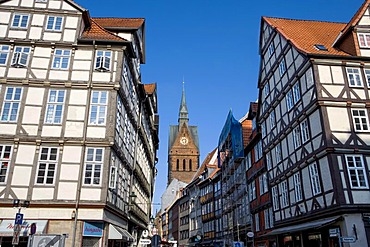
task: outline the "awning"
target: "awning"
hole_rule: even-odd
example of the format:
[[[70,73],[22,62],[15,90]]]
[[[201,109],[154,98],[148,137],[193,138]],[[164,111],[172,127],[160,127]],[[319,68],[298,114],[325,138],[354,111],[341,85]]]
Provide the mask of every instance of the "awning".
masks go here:
[[[265,236],[276,235],[280,234],[292,232],[296,232],[305,230],[318,228],[323,227],[327,225],[329,225],[337,221],[341,217],[333,217],[331,218],[327,218],[319,220],[313,221],[295,225],[284,227],[273,230],[270,232],[262,236]]]
[[[39,234],[45,233],[45,229],[48,222],[47,220],[24,220],[22,225],[21,226],[21,236],[25,236],[29,235],[31,224],[34,223],[36,224],[36,233]],[[14,228],[14,219],[12,220],[3,220],[0,224],[0,236],[13,236]]]
[[[134,240],[133,236],[126,230],[120,227],[110,224],[109,227],[109,232],[108,239],[115,239],[124,240],[128,242],[133,242]]]

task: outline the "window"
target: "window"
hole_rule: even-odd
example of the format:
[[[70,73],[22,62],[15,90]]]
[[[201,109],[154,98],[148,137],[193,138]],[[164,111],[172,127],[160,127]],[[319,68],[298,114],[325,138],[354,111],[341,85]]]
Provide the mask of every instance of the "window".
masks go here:
[[[20,104],[21,100],[22,88],[18,87],[8,87],[6,90],[5,98],[3,104],[1,116],[1,121],[12,122],[18,121],[17,120],[17,118]]]
[[[360,34],[362,33],[358,34],[358,38],[360,43],[360,47],[370,47],[370,34]]]
[[[112,52],[110,51],[96,51],[95,69],[101,71],[109,71],[110,69],[111,58]]]
[[[100,185],[101,177],[101,172],[103,160],[103,149],[101,148],[87,148],[86,155],[85,165],[84,178],[84,184],[87,185]]]
[[[275,50],[273,42],[269,45],[268,51],[270,58],[272,56]]]
[[[260,231],[260,228],[259,215],[257,212],[255,215],[255,230],[256,232]]]
[[[38,167],[36,182],[36,184],[53,184],[54,182],[55,175],[58,157],[58,152],[57,148],[47,148],[43,147],[39,156]]]
[[[250,202],[256,199],[256,187],[255,180],[253,180],[249,185],[249,202]]]
[[[289,90],[286,95],[286,100],[287,108],[288,110],[292,109],[294,105],[293,98],[293,94],[292,90]]]
[[[68,69],[71,51],[69,50],[56,49],[54,52],[54,57],[52,67],[54,69]]]
[[[279,199],[278,190],[277,186],[273,186],[275,187],[272,187],[272,196],[273,208],[275,211],[279,209]]]
[[[346,68],[348,80],[349,80],[349,85],[352,86],[357,86],[362,87],[363,85],[362,80],[360,74],[360,70],[357,68]]]
[[[300,127],[298,126],[295,128],[294,128],[292,133],[293,137],[293,142],[295,149],[299,148],[301,145],[301,134]]]
[[[276,144],[278,145],[275,147],[276,163],[279,163],[280,162],[282,157],[281,156],[281,148],[280,144]]]
[[[264,96],[267,97],[269,95],[270,91],[269,82],[267,82],[264,87]]]
[[[319,44],[315,44],[314,47],[319,50],[324,51],[328,51],[328,49],[324,46],[326,45]]]
[[[193,160],[189,159],[189,171],[192,171],[192,161]]]
[[[113,163],[111,167],[110,167],[109,184],[109,188],[114,189],[116,188],[117,174],[117,167],[113,166],[115,165]]]
[[[62,27],[62,23],[63,19],[62,17],[49,16],[47,22],[46,30],[47,28],[47,30],[56,31],[60,31]]]
[[[263,194],[268,192],[268,188],[267,173],[265,173],[263,174],[259,177],[259,179],[260,195],[264,195]]]
[[[319,177],[319,172],[316,163],[312,163],[314,164],[309,165],[309,170],[313,195],[319,195],[317,194],[321,193],[321,189]]]
[[[63,107],[64,107],[65,91],[63,90],[50,90],[49,93],[47,106],[45,119],[45,123],[58,124],[62,123]]]
[[[289,204],[288,192],[288,188],[287,181],[285,180],[279,184],[280,188],[279,189],[281,193],[281,199],[280,197],[281,201],[280,201],[281,203],[281,207],[283,208],[288,206]]]
[[[303,199],[302,194],[301,184],[300,173],[298,172],[293,175],[294,186],[295,194],[295,198],[296,202],[298,202],[302,200]]]
[[[176,162],[176,170],[179,171],[179,159],[177,159]]]
[[[0,65],[5,65],[7,62],[7,60],[9,52],[9,46],[7,45],[0,45]]]
[[[255,162],[256,162],[260,159],[262,158],[262,140],[260,140],[257,144],[256,146],[255,144],[254,150]]]
[[[246,157],[245,159],[246,165],[246,170],[250,169],[252,165],[251,160],[251,152],[249,152]]]
[[[266,131],[265,122],[262,122],[260,126],[261,128],[261,132],[262,138],[266,137]]]
[[[269,116],[270,120],[270,126],[272,130],[275,126],[275,114],[274,109],[270,114]]]
[[[297,104],[301,98],[300,84],[297,82],[293,87],[293,96],[294,104]]]
[[[365,167],[362,155],[347,155],[345,156],[349,179],[351,186],[351,188],[356,188],[354,189],[361,188],[368,188],[367,178],[366,174]]]
[[[29,16],[24,14],[15,14],[13,18],[12,27],[17,28],[27,28]]]
[[[286,69],[285,60],[283,59],[279,64],[279,70],[280,76],[283,76],[286,71]]]
[[[8,169],[10,165],[11,158],[12,146],[8,145],[0,145],[0,183],[5,183],[6,181],[8,170]]]
[[[370,86],[370,69],[365,69],[364,72],[365,70],[366,80],[369,88]]]
[[[267,170],[271,170],[272,166],[271,163],[270,152],[266,154],[265,159],[266,157],[266,162]]]
[[[13,56],[11,65],[15,67],[23,67],[27,66],[28,59],[30,51],[30,48],[28,47],[15,47]]]
[[[106,121],[107,101],[107,92],[105,91],[93,91],[91,100],[90,113],[89,124],[100,125],[105,125]]]
[[[352,115],[354,126],[355,131],[369,131],[369,126],[367,113],[365,109],[352,109]]]
[[[302,143],[306,143],[310,138],[308,123],[308,120],[307,119],[305,120],[304,121],[300,123]]]

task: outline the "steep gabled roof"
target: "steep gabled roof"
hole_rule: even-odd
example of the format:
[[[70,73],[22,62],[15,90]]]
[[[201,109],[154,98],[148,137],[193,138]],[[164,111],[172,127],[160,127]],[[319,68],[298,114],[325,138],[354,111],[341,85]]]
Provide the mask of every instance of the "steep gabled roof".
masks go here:
[[[349,56],[349,54],[345,52],[333,47],[333,45],[337,38],[339,33],[346,27],[346,23],[341,23],[318,21],[302,20],[298,20],[281,18],[263,17],[264,22],[265,21],[279,32],[283,37],[289,41],[301,52],[307,54],[315,54],[332,55]],[[323,50],[320,50],[315,47],[316,44],[320,45],[324,45],[327,49],[327,51]]]
[[[86,28],[82,34],[81,39],[88,40],[98,40],[111,41],[115,41],[128,42],[128,40],[124,39],[105,29],[101,26],[93,19],[91,19],[91,26]]]
[[[145,20],[144,18],[99,18],[93,17],[95,18],[91,18],[95,21],[100,25],[105,28],[110,28],[129,29],[139,29],[144,24]]]

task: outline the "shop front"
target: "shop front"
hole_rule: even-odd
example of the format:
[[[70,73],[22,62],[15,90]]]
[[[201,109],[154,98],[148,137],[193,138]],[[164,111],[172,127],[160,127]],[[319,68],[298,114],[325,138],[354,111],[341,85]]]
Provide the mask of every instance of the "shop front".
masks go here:
[[[121,227],[115,225],[109,224],[108,243],[108,247],[126,247],[130,245],[134,240],[134,237],[126,230]]]

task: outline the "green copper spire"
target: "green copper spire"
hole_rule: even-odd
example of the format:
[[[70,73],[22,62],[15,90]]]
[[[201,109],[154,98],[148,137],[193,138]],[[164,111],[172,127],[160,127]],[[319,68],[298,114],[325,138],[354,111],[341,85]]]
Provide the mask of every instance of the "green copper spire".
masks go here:
[[[185,89],[184,85],[185,83],[183,79],[183,81],[182,95],[181,102],[179,112],[179,117],[178,121],[179,123],[179,127],[183,125],[183,123],[184,123],[188,124],[188,119],[189,121],[188,115],[188,111],[186,103],[185,93]]]

